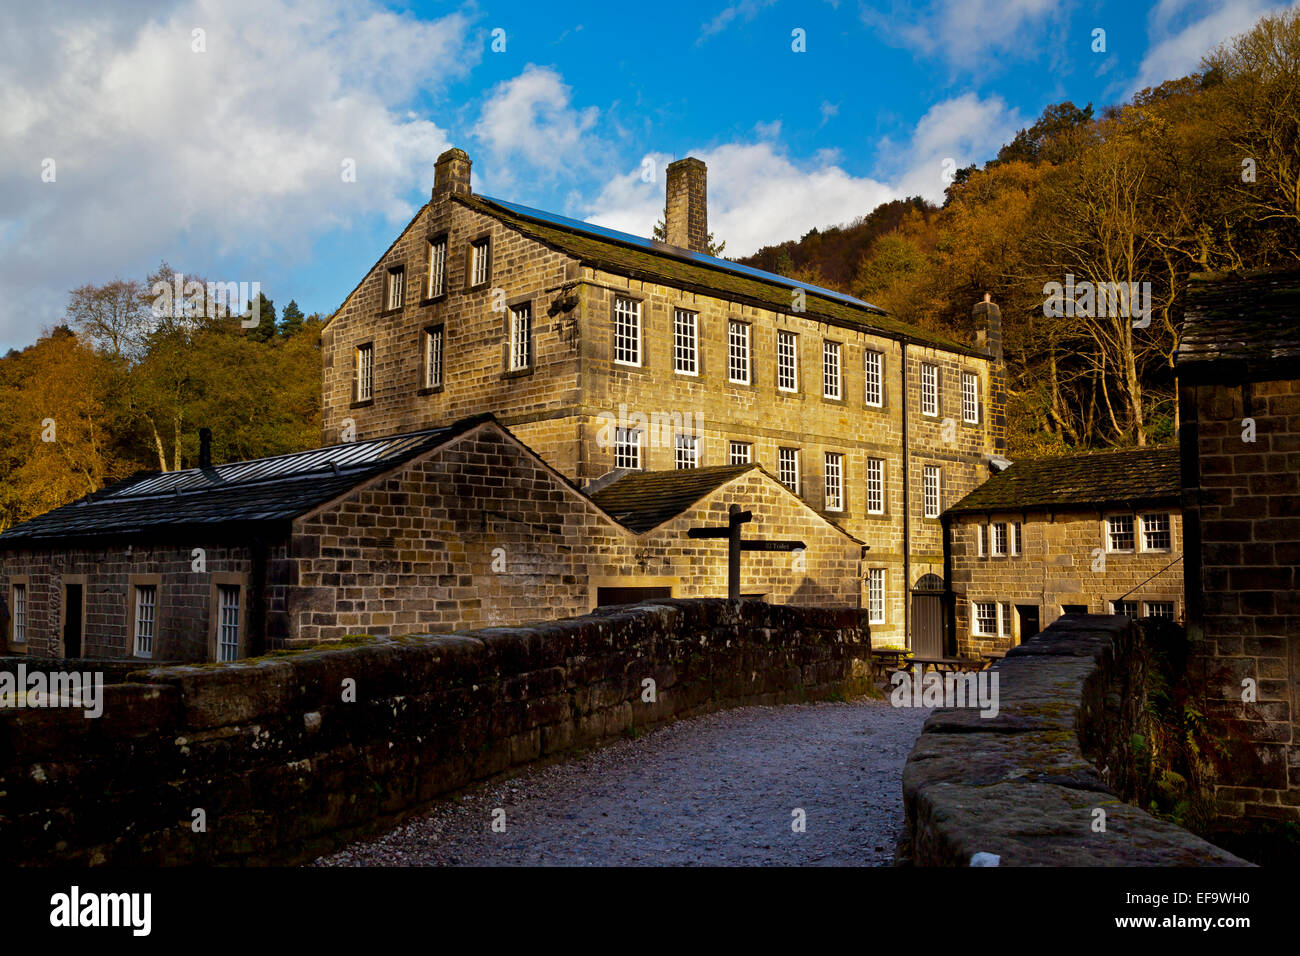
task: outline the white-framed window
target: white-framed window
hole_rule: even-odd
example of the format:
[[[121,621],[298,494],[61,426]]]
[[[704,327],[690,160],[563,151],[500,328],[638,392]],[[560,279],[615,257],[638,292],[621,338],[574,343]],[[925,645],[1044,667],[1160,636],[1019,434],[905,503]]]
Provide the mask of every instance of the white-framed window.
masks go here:
[[[972,630],[975,635],[984,636],[999,636],[999,605],[995,602],[972,602]]]
[[[641,302],[626,297],[616,297],[614,309],[614,363],[635,366],[641,365]]]
[[[990,525],[990,550],[991,556],[1007,556],[1007,527],[1006,523],[998,522]]]
[[[614,468],[635,469],[641,469],[641,429],[619,427],[615,431],[614,460]]]
[[[424,331],[424,388],[431,388],[440,387],[443,383],[443,359],[444,329],[441,325]]]
[[[962,391],[962,413],[964,423],[979,424],[979,376],[973,373],[963,372],[961,377]]]
[[[825,456],[825,511],[844,511],[843,483],[843,453],[827,452]]]
[[[920,367],[921,403],[921,414],[928,416],[937,416],[939,410],[938,387],[938,367],[932,364],[924,363]]]
[[[393,310],[400,309],[404,303],[404,287],[405,271],[404,267],[398,267],[387,270],[386,310]]]
[[[1010,535],[1010,555],[1015,556],[1020,555],[1022,550],[1022,526],[1020,522],[1013,522],[1009,525]]]
[[[374,349],[372,342],[356,347],[356,391],[357,401],[367,401],[373,398]]]
[[[841,380],[841,346],[839,342],[823,341],[823,360],[824,398],[838,400],[842,397]]]
[[[793,392],[797,391],[798,386],[797,335],[793,332],[778,329],[777,336],[777,386],[780,391]]]
[[[25,582],[21,583],[14,582],[11,587],[12,607],[12,642],[16,644],[26,642],[27,606],[27,586]]]
[[[881,407],[883,403],[884,353],[872,350],[867,350],[864,358],[865,384],[864,401],[867,406]]]
[[[135,610],[133,626],[134,638],[134,653],[138,658],[152,658],[155,638],[157,602],[157,585],[135,585]]]
[[[923,513],[926,518],[939,518],[940,507],[941,470],[939,466],[926,465],[923,472]]]
[[[750,361],[750,325],[731,319],[728,324],[729,347],[728,354],[728,378],[731,383],[750,385],[751,378]]]
[[[487,236],[471,243],[470,252],[470,266],[471,286],[478,286],[488,283],[490,276],[490,240]]]
[[[1139,615],[1138,610],[1138,602],[1134,601],[1111,601],[1111,613],[1117,615],[1123,615],[1133,619],[1137,619]]]
[[[876,624],[885,623],[885,568],[868,568],[868,597],[869,623]]]
[[[510,369],[513,371],[530,368],[532,358],[531,303],[522,303],[510,308]]]
[[[676,469],[693,469],[699,467],[698,444],[697,436],[678,433],[675,437],[674,456]]]
[[[675,372],[693,376],[698,374],[698,313],[677,308],[674,312],[674,336],[673,351]]]
[[[780,482],[797,494],[799,490],[799,451],[795,448],[779,448],[778,453],[778,475]]]
[[[870,514],[884,514],[884,487],[885,463],[883,459],[875,458],[868,458],[866,462],[866,511]]]
[[[1174,602],[1154,601],[1143,602],[1144,617],[1157,617],[1173,619],[1175,615]]]
[[[1002,636],[1010,636],[1013,630],[1012,605],[1009,603],[1003,603],[999,605],[999,623],[998,621],[999,633]]]
[[[982,523],[976,524],[977,538],[977,555],[981,557],[986,556],[986,526]]]
[[[1107,550],[1113,552],[1131,552],[1135,550],[1134,519],[1132,515],[1111,515],[1106,518],[1107,532]]]
[[[752,459],[752,444],[747,442],[737,441],[729,441],[729,464],[734,465],[751,463]]]
[[[443,295],[446,290],[446,273],[447,241],[445,237],[435,240],[429,240],[428,247],[427,297],[432,298]]]
[[[1161,514],[1145,514],[1141,516],[1143,540],[1143,550],[1148,551],[1167,551],[1171,549],[1172,540],[1169,513]]]
[[[218,585],[217,660],[221,662],[239,660],[241,618],[240,614],[241,588],[237,585]]]

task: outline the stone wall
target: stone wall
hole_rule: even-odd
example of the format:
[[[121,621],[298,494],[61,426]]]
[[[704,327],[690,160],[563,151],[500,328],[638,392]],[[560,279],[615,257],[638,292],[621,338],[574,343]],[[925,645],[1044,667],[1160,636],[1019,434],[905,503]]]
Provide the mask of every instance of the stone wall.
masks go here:
[[[1158,866],[1246,865],[1244,861],[1175,825],[1124,802],[1134,785],[1132,739],[1144,720],[1146,659],[1136,623],[1119,616],[1069,615],[1011,652],[992,671],[998,675],[998,715],[982,718],[978,709],[938,709],[928,718],[904,768],[903,785],[906,822],[905,852],[913,864],[927,866],[965,866],[977,852],[997,855],[1000,865],[1113,865]]]
[[[223,665],[154,668],[105,689],[105,714],[93,721],[72,710],[0,710],[0,864],[114,864],[282,863],[306,860],[409,815],[440,796],[517,767],[682,717],[740,704],[772,704],[861,691],[865,685],[868,636],[856,612],[711,601],[677,601],[524,628],[398,639]],[[205,832],[194,832],[195,810],[203,810]],[[647,678],[655,682],[656,700],[645,701]],[[344,700],[351,681],[356,701]]]

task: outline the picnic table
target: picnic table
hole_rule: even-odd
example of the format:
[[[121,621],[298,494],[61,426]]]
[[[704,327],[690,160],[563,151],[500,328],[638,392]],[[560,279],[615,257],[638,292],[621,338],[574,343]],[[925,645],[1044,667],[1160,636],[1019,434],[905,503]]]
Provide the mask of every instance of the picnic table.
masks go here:
[[[925,657],[913,656],[908,660],[907,664],[920,664],[923,670],[932,669],[942,672],[957,672],[973,670],[983,670],[989,662],[974,658],[946,657]]]

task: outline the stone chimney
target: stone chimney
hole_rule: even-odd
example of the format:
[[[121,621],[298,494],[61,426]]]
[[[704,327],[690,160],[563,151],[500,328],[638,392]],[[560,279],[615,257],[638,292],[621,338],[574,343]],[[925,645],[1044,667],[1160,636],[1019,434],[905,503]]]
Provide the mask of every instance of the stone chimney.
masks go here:
[[[1005,455],[1007,445],[1006,388],[1006,371],[1003,352],[1003,342],[1000,309],[986,292],[983,301],[976,303],[972,310],[972,323],[976,331],[977,347],[985,350],[989,357],[989,404],[986,420],[995,455]]]
[[[670,164],[667,168],[665,223],[667,244],[706,254],[708,234],[706,184],[707,168],[705,163],[691,156]]]
[[[450,195],[471,195],[471,161],[466,152],[458,148],[452,148],[443,153],[435,163],[435,178],[432,194],[434,200]]]

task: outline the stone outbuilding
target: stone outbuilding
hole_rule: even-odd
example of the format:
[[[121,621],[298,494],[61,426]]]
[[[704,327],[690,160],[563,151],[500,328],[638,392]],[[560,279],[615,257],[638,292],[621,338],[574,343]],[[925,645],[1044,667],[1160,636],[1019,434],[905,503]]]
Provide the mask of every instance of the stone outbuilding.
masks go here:
[[[863,544],[810,507],[757,465],[613,476],[594,501],[489,416],[476,416],[442,428],[347,443],[265,459],[135,476],[0,534],[0,592],[7,600],[5,651],[36,656],[225,661],[359,633],[387,635],[524,623],[579,615],[595,607],[655,597],[719,597],[727,591],[726,541],[688,539],[687,528],[723,524],[732,503],[754,511],[746,536],[803,541],[801,553],[747,554],[741,570],[743,593],[773,602],[857,608]]]

